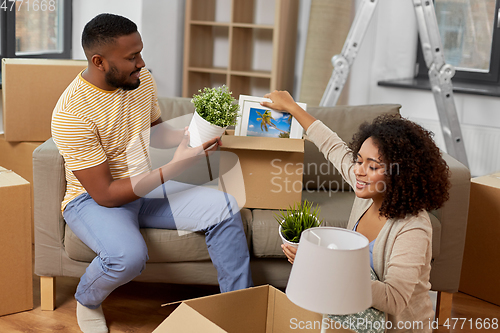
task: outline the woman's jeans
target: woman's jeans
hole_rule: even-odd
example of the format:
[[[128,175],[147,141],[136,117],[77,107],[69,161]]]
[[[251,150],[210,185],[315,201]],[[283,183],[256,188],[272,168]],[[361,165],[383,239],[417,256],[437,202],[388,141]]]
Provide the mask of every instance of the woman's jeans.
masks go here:
[[[148,258],[147,248],[139,228],[150,228],[174,229],[192,231],[204,231],[206,238],[206,242],[211,259],[218,273],[218,280],[221,292],[236,290],[253,286],[249,263],[249,253],[241,218],[236,200],[228,194],[212,189],[185,184],[169,180],[161,189],[167,198],[141,198],[120,207],[109,208],[98,205],[87,193],[81,194],[67,205],[63,214],[66,222],[74,233],[91,249],[97,254],[80,280],[75,296],[79,303],[91,309],[98,308],[105,298],[116,288],[130,281],[141,273]]]

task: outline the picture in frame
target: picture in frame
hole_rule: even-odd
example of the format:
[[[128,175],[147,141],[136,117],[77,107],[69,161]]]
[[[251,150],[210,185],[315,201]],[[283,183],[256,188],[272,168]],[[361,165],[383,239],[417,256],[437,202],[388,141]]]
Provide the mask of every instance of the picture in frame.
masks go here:
[[[282,138],[290,138],[301,139],[303,134],[303,129],[299,122],[288,113],[274,110],[260,105],[261,101],[272,102],[268,98],[244,95],[240,95],[239,98],[240,115],[235,126],[235,136],[256,136]],[[306,110],[306,103],[297,103],[302,108]]]

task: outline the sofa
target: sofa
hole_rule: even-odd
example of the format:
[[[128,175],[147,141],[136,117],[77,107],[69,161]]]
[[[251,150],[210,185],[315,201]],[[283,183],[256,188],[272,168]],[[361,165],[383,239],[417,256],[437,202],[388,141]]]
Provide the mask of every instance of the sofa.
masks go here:
[[[49,139],[33,152],[34,191],[35,255],[35,273],[41,277],[42,309],[54,310],[55,288],[55,277],[61,276],[80,277],[95,254],[75,236],[62,217],[60,206],[65,190],[64,162],[53,141]],[[433,228],[433,258],[431,276],[432,289],[440,292],[453,293],[458,291],[466,227],[469,198],[470,174],[467,168],[452,157],[442,153],[451,170],[451,189],[449,201],[439,210],[430,212]],[[150,258],[145,269],[136,281],[213,285],[217,285],[217,273],[210,260],[202,233],[180,232],[174,230],[142,229],[142,233],[148,246]],[[251,255],[251,265],[254,284],[270,284],[281,289],[286,286],[291,266],[285,258],[280,247],[281,241],[278,234],[278,225],[274,217],[277,210],[252,209],[242,208],[241,213]],[[322,218],[328,226],[346,227],[347,222],[354,197],[354,193],[312,143],[306,140],[305,144],[302,200],[306,199],[320,206]],[[342,139],[349,141],[363,121],[368,121],[383,113],[399,114],[400,105],[367,105],[360,106],[309,107],[307,111],[337,132]],[[195,110],[189,98],[159,98],[163,121],[171,121],[174,126],[183,126]]]

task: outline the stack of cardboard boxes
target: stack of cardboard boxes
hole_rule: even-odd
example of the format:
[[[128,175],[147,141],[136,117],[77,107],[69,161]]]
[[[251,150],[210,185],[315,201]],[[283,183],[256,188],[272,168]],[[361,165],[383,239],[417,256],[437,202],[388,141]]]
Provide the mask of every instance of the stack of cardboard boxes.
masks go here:
[[[59,97],[69,84],[86,66],[86,61],[33,59],[2,59],[2,109],[3,129],[0,127],[0,212],[0,264],[2,268],[0,276],[0,316],[33,308],[32,281],[33,208],[32,185],[33,176],[32,165],[32,152],[42,143],[51,137],[50,128],[51,115]]]

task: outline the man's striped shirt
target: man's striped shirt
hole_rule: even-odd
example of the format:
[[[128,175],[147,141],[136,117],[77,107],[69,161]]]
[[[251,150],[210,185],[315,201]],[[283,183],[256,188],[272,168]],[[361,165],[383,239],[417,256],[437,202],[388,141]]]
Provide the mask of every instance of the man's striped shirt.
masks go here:
[[[113,91],[105,91],[87,82],[80,73],[62,94],[53,112],[52,119],[52,137],[65,161],[65,171],[67,184],[65,196],[62,205],[62,211],[70,201],[86,191],[72,172],[93,167],[107,161],[109,165],[113,179],[121,179],[137,175],[151,169],[149,158],[149,132],[151,123],[157,120],[161,114],[157,100],[156,87],[154,80],[149,71],[143,68],[140,75],[140,86],[133,90],[124,90],[120,88]]]

